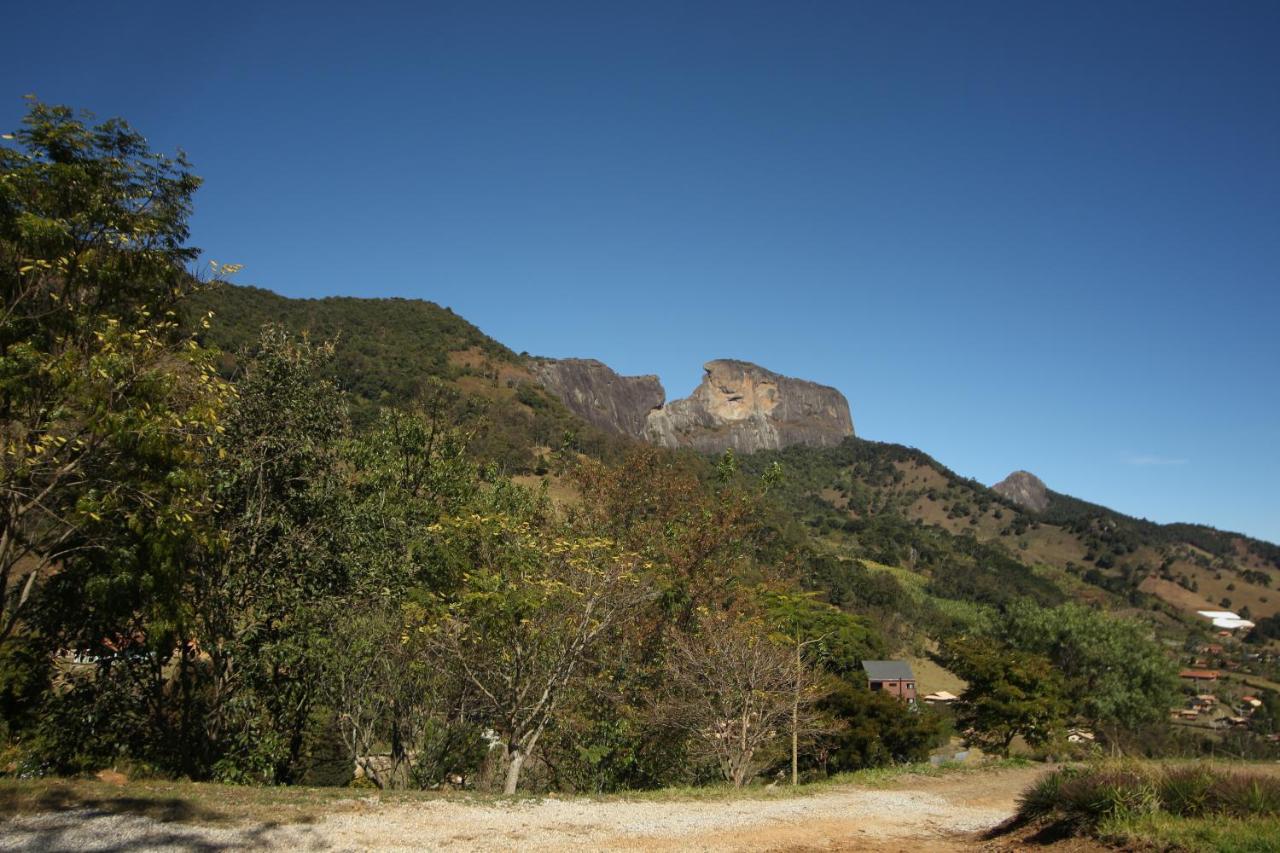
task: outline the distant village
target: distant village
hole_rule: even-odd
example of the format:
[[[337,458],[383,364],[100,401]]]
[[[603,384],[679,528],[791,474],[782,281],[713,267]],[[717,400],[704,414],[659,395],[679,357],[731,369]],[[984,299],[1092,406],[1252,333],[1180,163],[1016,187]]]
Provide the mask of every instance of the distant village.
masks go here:
[[[1245,645],[1240,639],[1255,623],[1230,611],[1198,611],[1215,629],[1215,642],[1197,643],[1188,649],[1179,675],[1183,685],[1184,702],[1170,711],[1173,723],[1192,728],[1213,730],[1250,729],[1254,715],[1264,705],[1258,694],[1279,687],[1258,674],[1275,662],[1276,656],[1270,651]],[[1273,743],[1280,742],[1280,732],[1259,733],[1266,740]]]

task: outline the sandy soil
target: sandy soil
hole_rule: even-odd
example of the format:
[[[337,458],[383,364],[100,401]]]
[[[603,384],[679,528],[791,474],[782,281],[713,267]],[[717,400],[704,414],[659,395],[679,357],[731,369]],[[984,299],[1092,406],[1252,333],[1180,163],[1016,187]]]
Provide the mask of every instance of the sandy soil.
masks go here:
[[[355,800],[311,823],[214,825],[162,822],[150,817],[82,809],[18,818],[0,825],[0,850],[180,850],[184,851],[259,850],[640,851],[829,851],[870,850],[953,851],[1003,847],[980,839],[982,833],[1012,815],[1016,797],[1044,769],[1022,768],[987,773],[903,778],[887,788],[838,787],[811,796],[789,796],[785,789],[763,799],[683,801],[551,799],[481,804],[442,800],[409,805],[383,803],[372,797]]]

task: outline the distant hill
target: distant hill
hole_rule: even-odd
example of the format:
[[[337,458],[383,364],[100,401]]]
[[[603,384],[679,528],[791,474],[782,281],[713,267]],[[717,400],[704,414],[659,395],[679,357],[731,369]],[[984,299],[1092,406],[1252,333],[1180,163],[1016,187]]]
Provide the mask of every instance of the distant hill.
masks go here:
[[[744,457],[742,467],[756,474],[777,461],[788,475],[778,495],[832,555],[865,560],[915,571],[934,594],[997,603],[1003,598],[1054,594],[1117,609],[1150,613],[1170,624],[1204,627],[1193,611],[1210,606],[1242,609],[1256,617],[1280,613],[1280,548],[1271,543],[1193,523],[1160,525],[1052,491],[1030,475],[1012,478],[1020,488],[1000,491],[959,476],[923,452],[912,448],[851,438],[835,448],[796,447]]]
[[[626,439],[605,432],[573,416],[555,396],[545,391],[529,369],[529,362],[446,308],[425,300],[348,298],[293,299],[256,287],[218,285],[192,296],[187,310],[192,314],[210,310],[215,314],[202,342],[222,350],[222,370],[233,374],[238,354],[253,348],[264,325],[274,323],[318,341],[335,342],[335,379],[349,396],[353,420],[359,428],[373,419],[381,406],[412,406],[430,381],[439,381],[458,391],[457,418],[483,427],[474,444],[477,454],[516,472],[536,470],[544,453],[566,442],[595,455],[610,455],[626,444]]]

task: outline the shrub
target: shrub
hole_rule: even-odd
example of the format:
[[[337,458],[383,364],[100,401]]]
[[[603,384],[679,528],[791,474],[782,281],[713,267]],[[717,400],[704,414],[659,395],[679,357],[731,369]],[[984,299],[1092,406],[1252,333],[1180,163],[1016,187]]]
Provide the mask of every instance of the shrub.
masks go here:
[[[1211,809],[1213,799],[1210,793],[1220,777],[1211,769],[1200,764],[1168,769],[1158,779],[1158,789],[1161,806],[1169,812],[1182,816],[1201,816]]]
[[[1022,820],[1034,820],[1051,815],[1060,808],[1061,800],[1061,789],[1063,784],[1079,775],[1079,768],[1066,767],[1042,776],[1019,796],[1017,814]]]
[[[1059,790],[1060,807],[1067,823],[1093,828],[1107,819],[1151,813],[1159,810],[1160,802],[1156,787],[1149,775],[1139,770],[1120,767],[1112,768],[1105,767],[1063,782]]]
[[[1245,818],[1269,816],[1280,816],[1280,778],[1240,772],[1228,774],[1220,774],[1209,792],[1214,812]]]

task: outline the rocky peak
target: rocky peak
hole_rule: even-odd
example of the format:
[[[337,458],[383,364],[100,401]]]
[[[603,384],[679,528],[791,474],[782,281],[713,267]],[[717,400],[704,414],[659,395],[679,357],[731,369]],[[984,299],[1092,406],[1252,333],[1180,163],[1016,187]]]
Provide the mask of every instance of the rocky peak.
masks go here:
[[[1042,512],[1049,506],[1049,497],[1047,487],[1040,479],[1030,472],[1020,470],[1012,473],[992,487],[993,491],[1011,500],[1017,505],[1035,512]]]
[[[572,412],[598,426],[667,447],[690,447],[702,452],[717,453],[729,448],[745,453],[794,445],[833,446],[854,433],[847,399],[834,388],[776,374],[754,364],[736,360],[714,360],[704,365],[703,381],[688,398],[664,404],[665,394],[657,376],[623,377],[599,361],[587,359],[535,359],[530,368],[546,388],[561,399]]]
[[[691,447],[702,452],[720,452],[728,448],[745,453],[794,445],[833,446],[854,433],[847,400],[835,388],[780,375],[748,362],[733,360],[714,360],[704,365],[703,381],[688,398],[674,401],[648,414],[644,437],[653,443],[669,447]]]
[[[601,362],[591,359],[535,359],[530,369],[547,390],[556,395],[573,413],[600,428],[642,438],[647,416],[652,410],[662,406],[666,393],[656,375],[622,376]]]

